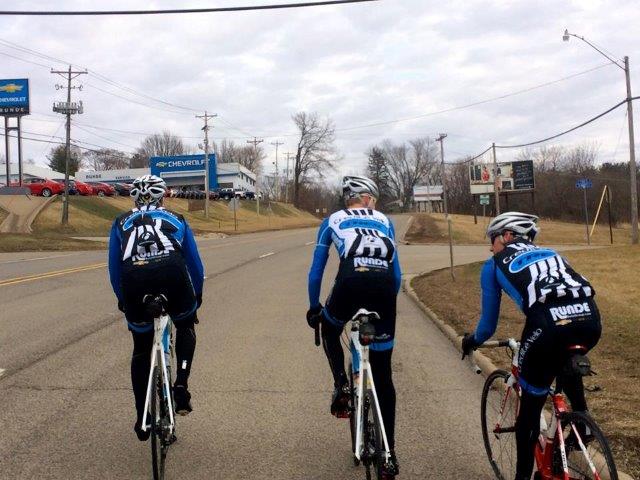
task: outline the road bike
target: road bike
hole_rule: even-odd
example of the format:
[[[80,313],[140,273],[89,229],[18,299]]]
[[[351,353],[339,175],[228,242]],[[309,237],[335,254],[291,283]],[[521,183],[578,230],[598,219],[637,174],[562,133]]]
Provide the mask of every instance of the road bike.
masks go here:
[[[618,475],[608,442],[593,418],[587,412],[571,412],[562,393],[561,382],[556,382],[556,387],[550,389],[550,409],[541,413],[539,438],[535,445],[535,459],[537,470],[534,475],[534,480],[618,480]],[[519,383],[518,354],[521,343],[511,338],[506,340],[485,342],[481,347],[507,347],[512,358],[511,373],[499,369],[491,373],[485,381],[481,402],[481,419],[484,444],[490,463],[497,478],[501,480],[510,480],[515,477],[516,457],[515,423],[518,415],[521,391]],[[576,345],[570,348],[570,358],[563,370],[563,374],[584,376],[594,373],[584,347]]]
[[[381,317],[375,312],[371,312],[360,308],[351,321],[351,327],[348,335],[351,358],[349,365],[349,381],[350,391],[349,414],[354,466],[363,463],[367,480],[372,479],[372,469],[376,479],[381,479],[383,466],[390,461],[390,451],[369,359],[369,350],[371,345],[376,342],[389,340],[389,335],[376,336],[375,323]]]
[[[146,395],[142,426],[143,430],[151,429],[152,470],[154,480],[160,480],[164,478],[166,458],[169,447],[176,441],[176,430],[174,412],[174,404],[171,383],[171,373],[175,363],[175,355],[172,322],[167,312],[167,298],[163,295],[146,295],[143,301],[148,312],[154,319],[154,337],[151,358],[151,366]]]

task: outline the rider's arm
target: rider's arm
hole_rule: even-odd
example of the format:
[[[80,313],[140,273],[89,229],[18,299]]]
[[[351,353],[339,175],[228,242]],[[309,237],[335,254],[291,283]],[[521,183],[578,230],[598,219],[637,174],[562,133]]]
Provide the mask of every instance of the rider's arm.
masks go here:
[[[185,260],[193,285],[196,295],[202,295],[204,276],[204,269],[192,231],[187,223],[185,221],[185,232],[183,244],[183,253]]]
[[[474,336],[475,341],[480,344],[490,338],[495,332],[499,315],[502,291],[496,277],[496,269],[493,257],[484,264],[481,272],[482,304],[482,312],[480,320],[476,328]]]
[[[393,269],[394,278],[396,287],[396,293],[398,293],[400,289],[401,285],[401,281],[402,275],[398,253],[397,244],[395,238],[395,231],[393,223],[390,220],[390,227],[389,231],[391,240],[393,240],[396,246],[394,254],[394,258],[392,259]]]
[[[122,301],[122,295],[120,281],[121,257],[120,259],[121,251],[121,240],[116,221],[112,225],[110,233],[109,246],[108,261],[110,280],[113,290],[119,301]]]
[[[328,259],[331,242],[331,231],[328,218],[322,222],[319,231],[313,257],[313,261],[308,276],[308,291],[310,307],[316,307],[320,305],[320,293],[323,274]]]

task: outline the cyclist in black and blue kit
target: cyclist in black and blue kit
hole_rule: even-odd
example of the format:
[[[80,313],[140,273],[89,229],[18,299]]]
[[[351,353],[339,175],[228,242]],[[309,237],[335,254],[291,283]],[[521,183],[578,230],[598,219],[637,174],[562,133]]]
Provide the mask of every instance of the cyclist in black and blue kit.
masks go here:
[[[340,335],[345,325],[361,307],[376,312],[382,317],[375,326],[377,336],[387,336],[387,341],[370,345],[370,361],[391,453],[390,461],[383,468],[384,478],[392,478],[398,474],[398,465],[394,450],[394,435],[396,395],[392,379],[391,360],[394,344],[396,313],[396,297],[400,287],[401,272],[395,242],[394,226],[385,215],[374,209],[379,194],[376,184],[366,177],[350,176],[343,179],[343,194],[347,208],[336,212],[324,220],[320,227],[308,280],[308,288],[310,307],[307,313],[307,321],[313,329],[320,318],[323,348],[327,356],[334,380],[334,391],[331,403],[331,413],[340,418],[348,417],[349,390]],[[332,242],[336,247],[340,260],[339,270],[333,288],[324,308],[320,302],[321,282]]]
[[[148,440],[151,429],[143,431],[141,426],[149,373],[154,334],[153,327],[153,318],[149,318],[143,303],[144,296],[148,294],[161,294],[167,298],[167,309],[176,328],[176,346],[177,368],[175,383],[173,387],[176,413],[185,415],[192,411],[188,380],[196,344],[194,324],[198,323],[196,312],[202,301],[204,270],[192,232],[183,216],[161,207],[167,187],[161,177],[146,175],[135,180],[130,193],[136,207],[115,219],[111,230],[109,246],[109,270],[111,283],[118,300],[118,308],[124,312],[132,335],[134,345],[131,363],[131,377],[137,415],[134,431],[141,441]]]
[[[562,369],[571,354],[569,347],[580,344],[589,350],[597,344],[601,333],[601,320],[594,298],[595,291],[587,280],[570,267],[567,261],[552,249],[538,247],[532,243],[538,231],[536,216],[517,212],[507,212],[494,218],[488,227],[487,234],[491,241],[493,256],[484,265],[481,275],[482,299],[482,315],[474,334],[466,334],[462,340],[463,358],[493,335],[496,329],[500,309],[501,293],[504,289],[526,316],[518,360],[520,373],[521,399],[519,414],[516,423],[517,463],[515,480],[530,480],[534,462],[534,446],[539,434],[541,412],[551,385],[556,377],[570,401],[574,411],[583,411],[587,409],[582,378],[563,374]]]

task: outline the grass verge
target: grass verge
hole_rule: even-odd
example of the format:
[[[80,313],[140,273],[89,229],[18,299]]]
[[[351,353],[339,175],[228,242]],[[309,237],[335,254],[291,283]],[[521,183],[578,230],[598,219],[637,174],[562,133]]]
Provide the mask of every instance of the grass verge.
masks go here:
[[[18,234],[0,233],[0,252],[46,251],[66,251],[89,250],[105,250],[107,245],[105,242],[100,242],[74,239],[60,235],[38,234]]]
[[[443,214],[422,214],[414,214],[414,219],[404,239],[412,243],[448,243],[448,231],[446,221]],[[539,223],[541,229],[538,238],[541,243],[558,245],[563,244],[573,245],[586,243],[586,234],[584,224],[580,224],[541,219]],[[489,217],[478,217],[478,223],[475,225],[473,216],[461,215],[452,215],[452,234],[454,243],[461,244],[483,244],[487,242],[485,233]],[[591,239],[592,245],[610,245],[610,236],[608,226],[598,224]],[[628,244],[630,230],[628,225],[623,225],[613,229],[614,244]]]
[[[637,301],[637,273],[640,268],[640,246],[627,246],[564,253],[572,265],[591,282],[597,292],[596,299],[603,318],[603,334],[598,346],[589,354],[598,376],[585,378],[590,409],[610,440],[618,467],[635,478],[640,478],[640,414],[638,410],[638,400],[640,392],[640,367],[637,343],[640,305]],[[452,281],[448,270],[441,270],[417,277],[412,281],[412,285],[418,295],[441,319],[449,324],[460,334],[473,331],[480,314],[480,292],[479,279],[481,263],[455,267],[456,282]],[[496,337],[519,337],[523,327],[523,316],[509,298],[504,296]],[[486,354],[497,364],[504,367],[509,360],[505,353],[498,350],[485,350]]]

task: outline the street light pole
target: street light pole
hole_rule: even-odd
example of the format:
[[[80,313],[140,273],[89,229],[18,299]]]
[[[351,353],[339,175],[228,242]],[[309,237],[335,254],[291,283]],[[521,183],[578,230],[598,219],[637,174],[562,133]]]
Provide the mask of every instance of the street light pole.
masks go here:
[[[452,225],[450,216],[448,211],[447,192],[447,186],[445,170],[443,141],[447,136],[447,134],[440,134],[436,141],[440,142],[441,164],[442,183],[443,191],[443,204],[445,217],[448,227],[449,246],[450,254],[450,273],[453,281],[455,281],[454,268],[453,270],[454,263],[453,256],[452,233]]]
[[[281,201],[280,181],[279,177],[278,164],[278,148],[279,146],[285,144],[282,142],[277,141],[275,142],[271,142],[271,145],[274,145],[276,148],[275,155],[276,183],[275,181],[276,199],[277,201]]]
[[[627,94],[626,98],[627,104],[628,129],[629,141],[629,163],[631,210],[631,244],[638,244],[639,239],[638,220],[638,192],[636,180],[635,138],[634,133],[633,111],[629,62],[629,57],[625,55],[623,64],[612,58],[600,49],[583,37],[575,34],[569,33],[566,28],[563,37],[563,41],[569,41],[570,37],[578,38],[591,47],[625,72],[626,88]]]
[[[209,139],[208,134],[210,126],[208,125],[208,119],[217,117],[217,114],[209,115],[206,110],[204,115],[196,115],[196,118],[203,119],[204,121],[204,125],[202,129],[204,132],[204,136],[205,166],[205,199],[204,210],[205,218],[208,219],[209,217],[209,201],[210,189],[209,166]]]

